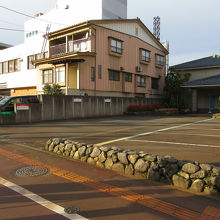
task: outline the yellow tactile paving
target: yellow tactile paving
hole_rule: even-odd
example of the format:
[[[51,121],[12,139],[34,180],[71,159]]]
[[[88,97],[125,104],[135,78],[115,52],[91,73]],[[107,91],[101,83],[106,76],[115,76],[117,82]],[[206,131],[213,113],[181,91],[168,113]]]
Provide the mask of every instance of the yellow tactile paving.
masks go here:
[[[201,218],[199,219],[204,220],[220,220],[220,209],[217,209],[213,207],[208,206],[204,211],[202,214]]]
[[[144,206],[169,215],[184,220],[196,220],[201,219],[200,213],[190,210],[181,207],[176,205],[159,200],[154,198],[150,196],[138,194],[136,193],[122,188],[116,187],[99,182],[89,178],[84,177],[66,170],[57,168],[53,166],[48,165],[35,160],[30,159],[20,155],[1,149],[0,150],[1,155],[17,161],[27,165],[34,165],[46,167],[50,169],[51,174],[58,176],[71,181],[72,182],[82,184],[89,187],[93,188],[101,192],[105,192],[118,197],[122,199],[140,204]]]

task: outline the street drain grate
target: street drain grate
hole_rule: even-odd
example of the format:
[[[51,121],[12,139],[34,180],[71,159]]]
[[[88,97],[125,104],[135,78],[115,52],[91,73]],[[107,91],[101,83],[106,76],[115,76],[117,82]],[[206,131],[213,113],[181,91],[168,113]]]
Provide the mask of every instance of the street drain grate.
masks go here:
[[[80,212],[80,208],[73,206],[71,206],[64,209],[64,211],[68,214],[72,214]]]
[[[48,173],[49,171],[49,169],[45,167],[37,166],[25,166],[27,167],[23,167],[15,171],[15,175],[21,177],[31,177],[42,176]]]

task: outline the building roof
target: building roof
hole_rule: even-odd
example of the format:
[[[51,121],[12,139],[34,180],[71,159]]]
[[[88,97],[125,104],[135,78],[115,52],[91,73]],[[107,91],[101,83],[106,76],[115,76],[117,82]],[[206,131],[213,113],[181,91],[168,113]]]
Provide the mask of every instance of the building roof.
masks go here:
[[[176,69],[192,69],[209,68],[220,67],[220,56],[216,55],[212,55],[214,56],[211,56],[195,60],[191,61],[176,65],[172,66]]]
[[[217,75],[213,76],[200,79],[195,80],[193,81],[187,82],[182,86],[185,87],[208,87],[219,86],[220,88],[220,75]]]
[[[0,41],[0,49],[3,49],[8,48],[13,46],[8,44],[2,43]]]

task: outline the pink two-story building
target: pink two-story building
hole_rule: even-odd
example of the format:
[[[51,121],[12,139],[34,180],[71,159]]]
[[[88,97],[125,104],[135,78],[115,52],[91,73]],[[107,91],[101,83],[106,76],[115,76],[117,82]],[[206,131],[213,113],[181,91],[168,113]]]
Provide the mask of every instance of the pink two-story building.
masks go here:
[[[137,97],[158,98],[162,97],[165,79],[166,59],[168,52],[164,47],[153,35],[145,25],[138,19],[118,19],[116,20],[91,20],[48,34],[49,46],[49,57],[47,58],[38,60],[34,62],[37,68],[37,94],[43,93],[43,87],[47,84],[60,84],[65,95],[80,95],[118,97]]]

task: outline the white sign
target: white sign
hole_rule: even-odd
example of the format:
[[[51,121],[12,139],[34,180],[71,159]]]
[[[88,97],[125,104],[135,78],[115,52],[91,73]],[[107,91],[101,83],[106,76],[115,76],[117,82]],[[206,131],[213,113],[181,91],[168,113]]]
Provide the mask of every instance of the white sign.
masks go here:
[[[73,100],[73,102],[79,103],[82,102],[82,98],[80,97],[74,97]]]
[[[104,99],[105,103],[111,103],[111,98],[106,98]]]
[[[17,110],[29,110],[29,105],[27,104],[17,104]]]

